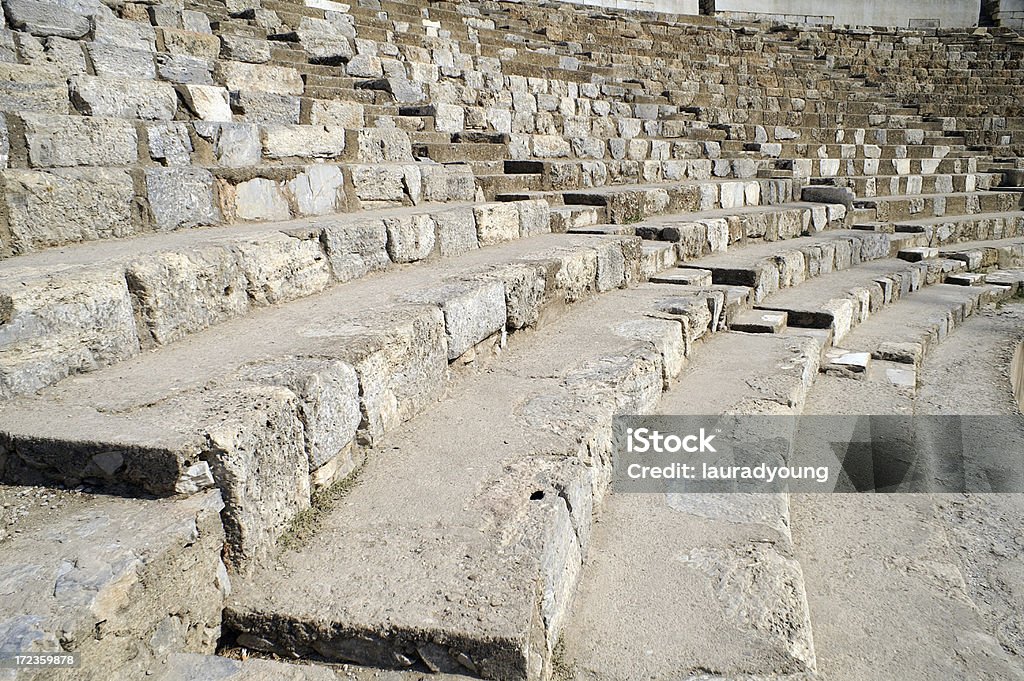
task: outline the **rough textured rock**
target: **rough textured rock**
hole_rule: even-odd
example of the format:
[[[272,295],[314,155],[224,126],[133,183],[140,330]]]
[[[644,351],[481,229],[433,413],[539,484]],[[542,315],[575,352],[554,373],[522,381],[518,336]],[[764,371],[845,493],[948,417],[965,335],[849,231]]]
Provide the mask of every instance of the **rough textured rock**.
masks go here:
[[[466,207],[437,212],[432,216],[437,229],[437,235],[436,240],[439,252],[444,257],[455,256],[479,248],[475,218],[472,208]]]
[[[481,246],[489,246],[517,239],[520,235],[520,215],[516,203],[497,203],[474,207],[478,239]]]
[[[75,105],[82,113],[92,116],[106,116],[135,119],[162,120],[173,119],[177,106],[177,99],[173,87],[165,83],[136,80],[108,78],[80,75],[72,78],[70,86],[71,98]]]
[[[333,126],[297,126],[270,125],[262,127],[262,139],[264,154],[269,158],[299,157],[304,158],[333,158],[341,155],[345,148],[345,129]]]
[[[196,116],[205,121],[232,121],[232,116],[227,91],[223,88],[206,85],[182,85],[178,90],[185,104]]]
[[[344,177],[340,167],[327,165],[314,165],[288,182],[287,186],[301,215],[322,215],[338,211],[344,206]]]
[[[505,284],[497,280],[453,283],[417,296],[413,300],[436,303],[444,313],[448,360],[455,360],[482,341],[505,328],[506,319]]]
[[[219,555],[224,536],[218,513],[223,505],[216,490],[188,498],[152,501],[107,496],[77,499],[65,515],[42,526],[26,525],[25,532],[5,543],[2,559],[0,645],[27,653],[77,652],[82,661],[73,678],[91,681],[113,678],[141,678],[159,669],[169,654],[180,652],[213,654],[219,634],[222,604],[229,582]]]
[[[136,127],[126,120],[67,116],[23,114],[22,118],[30,165],[37,167],[63,167],[85,165],[93,166],[110,165],[130,165],[138,160]]]
[[[278,184],[272,180],[257,178],[240,184],[234,188],[235,196],[234,209],[236,217],[243,220],[285,220],[291,217],[289,205]]]
[[[4,102],[4,109],[10,111],[25,111],[31,113],[49,113],[64,114],[68,113],[70,104],[65,78],[39,66],[26,66],[19,64],[0,63],[0,97]]]
[[[387,232],[387,252],[393,262],[400,263],[406,263],[424,259],[428,257],[434,252],[435,244],[435,225],[430,215],[419,215],[405,216],[383,219]]]
[[[346,220],[336,225],[327,225],[323,228],[322,237],[334,277],[338,281],[342,282],[361,277],[370,272],[382,269],[391,263],[387,248],[388,239],[387,228],[382,220],[357,219],[350,222]]]
[[[57,36],[72,39],[81,39],[90,31],[90,23],[88,18],[56,4],[37,0],[5,0],[4,9],[13,28],[26,31],[37,36]]]
[[[229,90],[253,90],[269,94],[288,95],[298,95],[302,94],[304,87],[302,80],[297,71],[292,68],[222,61],[217,63],[216,72],[219,82],[224,82]]]
[[[132,180],[126,172],[98,168],[85,170],[70,169],[41,172],[22,170],[6,170],[2,174],[4,201],[8,207],[7,221],[12,237],[11,246],[15,252],[25,252],[45,247],[103,238],[128,236],[136,231],[132,203],[135,195]]]
[[[243,167],[257,165],[261,157],[262,149],[257,126],[249,123],[209,123],[197,121],[194,125],[197,135],[206,140],[212,145],[211,152],[217,163],[227,167]]]
[[[157,231],[218,223],[221,217],[215,201],[213,175],[203,168],[155,168],[146,170],[147,197]]]
[[[95,369],[130,357],[140,352],[131,299],[124,278],[119,272],[73,271],[63,276],[6,281],[0,291],[0,309],[4,310],[5,323],[0,328],[0,345],[4,350],[0,366],[0,393],[7,398],[31,393],[66,376]]]

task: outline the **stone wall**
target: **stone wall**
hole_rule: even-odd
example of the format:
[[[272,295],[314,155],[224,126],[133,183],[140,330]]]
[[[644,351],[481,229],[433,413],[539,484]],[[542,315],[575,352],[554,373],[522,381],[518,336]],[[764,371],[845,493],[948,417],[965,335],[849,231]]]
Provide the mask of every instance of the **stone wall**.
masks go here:
[[[784,17],[788,21],[799,23],[864,25],[919,28],[936,27],[963,27],[976,25],[980,12],[980,0],[918,0],[899,2],[888,0],[833,0],[829,3],[818,0],[716,0],[716,12],[720,15],[754,16],[763,17]]]
[[[598,6],[619,9],[649,11],[688,15],[699,15],[699,0],[568,0],[576,4],[581,4],[591,6]]]
[[[996,5],[992,10],[992,17],[997,25],[1013,28],[1024,28],[1024,0],[997,0],[991,4]]]

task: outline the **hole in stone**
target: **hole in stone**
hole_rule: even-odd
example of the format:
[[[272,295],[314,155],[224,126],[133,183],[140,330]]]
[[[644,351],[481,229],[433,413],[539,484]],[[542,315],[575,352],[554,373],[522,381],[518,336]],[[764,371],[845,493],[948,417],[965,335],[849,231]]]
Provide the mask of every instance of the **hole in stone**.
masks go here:
[[[544,491],[538,490],[533,492],[530,496],[530,500],[534,500],[534,501],[543,499],[545,495]]]

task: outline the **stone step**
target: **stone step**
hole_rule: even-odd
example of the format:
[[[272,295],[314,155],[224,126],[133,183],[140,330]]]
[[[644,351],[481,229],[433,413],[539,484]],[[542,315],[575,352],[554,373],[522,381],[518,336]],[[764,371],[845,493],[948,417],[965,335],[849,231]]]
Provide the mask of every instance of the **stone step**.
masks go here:
[[[0,506],[18,511],[17,519],[7,523],[0,560],[0,608],[3,624],[0,647],[23,654],[78,654],[80,667],[72,672],[75,679],[143,678],[162,669],[168,654],[183,652],[213,654],[219,640],[223,600],[231,585],[220,555],[224,536],[219,515],[223,505],[216,490],[178,499],[142,500],[72,491],[0,485]],[[60,676],[61,670],[50,670],[40,676]]]
[[[310,489],[346,478],[360,462],[362,450],[442,396],[451,377],[502,352],[509,334],[559,315],[567,304],[637,281],[641,264],[640,241],[634,237],[543,236],[468,253],[448,261],[401,269],[336,286],[316,296],[263,309],[82,377],[73,377],[31,397],[7,401],[0,410],[0,426],[5,442],[4,480],[80,481],[160,495],[185,493],[216,483],[225,495],[229,559],[234,569],[243,569],[266,554],[294,516],[309,506]]]
[[[449,143],[445,144],[417,144],[414,148],[414,154],[419,158],[428,158],[439,163],[448,163],[470,161],[500,161],[508,158],[509,151],[505,145],[485,143]]]
[[[425,260],[442,259],[550,231],[549,211],[543,201],[500,204],[426,204],[419,207],[362,213],[358,218],[332,216],[314,220],[207,229],[163,234],[25,255],[0,262],[0,289],[15,322],[0,339],[6,352],[0,364],[0,391],[5,397],[30,393],[70,375],[87,372],[137,355],[146,348],[163,346],[230,319],[240,317],[267,306],[311,296],[374,272]]]
[[[425,662],[442,672],[458,671],[488,678],[542,678],[551,671],[552,655],[590,537],[592,509],[601,503],[609,479],[607,441],[612,413],[649,411],[684,362],[684,344],[705,332],[711,319],[706,296],[673,297],[672,311],[657,313],[665,296],[661,287],[644,286],[610,293],[580,307],[532,335],[530,347],[510,349],[503,363],[501,382],[480,374],[412,424],[386,438],[346,497],[346,507],[332,510],[302,548],[282,554],[277,563],[237,585],[225,614],[227,627],[241,645],[281,655],[352,661],[379,666],[406,667]],[[589,339],[584,346],[564,341],[583,334]],[[459,451],[457,467],[445,453]],[[679,317],[688,319],[685,339]]]
[[[359,667],[349,664],[341,665],[297,664],[265,659],[253,658],[242,660],[224,656],[182,653],[170,654],[161,674],[154,677],[155,681],[208,681],[213,678],[222,681],[337,681],[342,678],[348,681],[470,681],[472,677],[467,676],[409,671],[398,671]]]
[[[998,213],[1014,211],[1020,209],[1021,195],[1014,192],[988,191],[990,192],[959,192],[928,194],[877,196],[869,198],[859,198],[854,201],[855,208],[868,209],[871,214],[866,222],[895,222],[932,216],[938,217],[984,213]]]
[[[956,242],[1010,238],[1021,235],[1024,222],[1024,212],[1015,212],[988,213],[900,220],[893,223],[865,222],[856,224],[854,228],[875,231],[902,233],[921,236],[924,243],[940,246],[952,245]]]
[[[838,158],[826,159],[780,159],[775,162],[776,168],[791,170],[799,177],[820,177],[890,175],[964,174],[977,172],[977,159],[968,157],[960,158],[947,158],[940,159],[842,159]]]
[[[867,199],[875,196],[890,195],[941,194],[955,192],[967,192],[995,188],[994,175],[987,173],[973,173],[969,174],[900,175],[884,175],[822,178],[809,178],[811,186],[837,186],[850,188],[857,197]]]
[[[566,678],[622,679],[684,677],[706,673],[710,668],[720,677],[763,677],[814,672],[815,654],[802,574],[789,533],[788,502],[784,495],[617,493],[613,486],[596,529],[573,609],[565,627],[562,659]],[[712,335],[693,355],[675,387],[663,395],[657,414],[798,413],[817,372],[823,341],[812,336],[728,333]]]

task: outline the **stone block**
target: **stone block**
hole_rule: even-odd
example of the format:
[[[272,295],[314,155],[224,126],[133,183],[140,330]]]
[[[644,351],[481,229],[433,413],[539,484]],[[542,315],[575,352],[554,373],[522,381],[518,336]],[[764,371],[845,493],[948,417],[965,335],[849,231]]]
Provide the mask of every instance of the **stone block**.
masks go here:
[[[443,312],[447,339],[447,356],[449,361],[460,357],[480,342],[504,329],[506,321],[506,309],[504,283],[495,279],[470,282],[460,282],[445,285],[417,296],[417,300],[438,304]]]
[[[340,156],[345,150],[345,129],[334,126],[307,125],[303,126],[267,125],[262,127],[263,154],[269,158],[285,158],[289,157],[310,158],[334,158]]]
[[[428,257],[434,252],[435,244],[435,224],[430,215],[422,214],[383,218],[387,233],[387,252],[393,262],[398,263],[406,263],[424,259]]]
[[[115,46],[96,43],[89,43],[87,49],[96,75],[100,77],[151,80],[156,77],[156,69],[153,52],[140,50],[124,49]]]
[[[234,189],[234,212],[237,219],[259,221],[286,220],[291,217],[288,201],[275,181],[263,178],[256,178],[237,185]]]
[[[519,211],[520,221],[520,236],[522,237],[551,232],[550,207],[546,200],[541,199],[514,202]]]
[[[493,203],[474,207],[474,215],[476,222],[478,241],[481,246],[489,246],[517,239],[520,235],[520,221],[519,210],[516,203]]]
[[[215,68],[215,73],[219,82],[224,82],[227,88],[232,91],[256,91],[270,94],[285,95],[302,95],[304,88],[304,84],[298,72],[294,68],[219,61]]]
[[[254,386],[194,397],[209,406],[201,431],[209,446],[209,463],[226,505],[222,517],[226,538],[225,561],[237,571],[244,572],[257,561],[267,557],[296,514],[310,506],[309,468],[298,399],[289,389],[272,386]]]
[[[357,160],[362,163],[377,163],[413,161],[411,141],[407,132],[396,128],[365,128],[353,131],[349,133],[356,138]]]
[[[5,321],[0,330],[0,394],[4,399],[30,394],[75,373],[91,370],[132,357],[140,352],[130,293],[120,271],[78,270],[46,277],[12,278],[0,285],[0,309],[4,310]]]
[[[232,252],[227,248],[213,246],[182,253],[166,253],[143,257],[130,263],[124,273],[140,320],[146,327],[140,333],[147,343],[164,344],[177,340],[225,320],[245,314],[249,308],[246,279]]]
[[[401,202],[405,196],[405,173],[402,167],[393,165],[375,165],[353,164],[350,168],[352,175],[352,180],[356,195],[360,200],[375,202],[379,201],[394,202]]]
[[[339,126],[345,128],[362,128],[365,124],[363,104],[333,100],[313,100],[309,112],[309,122],[314,125],[320,125]]]
[[[262,384],[285,387],[297,395],[299,414],[305,433],[304,440],[310,471],[315,471],[352,446],[361,418],[357,372],[349,365],[340,361],[316,358],[291,358],[246,365],[240,373],[242,379]]]
[[[271,58],[270,43],[265,40],[260,40],[243,36],[225,34],[220,36],[221,44],[220,57],[225,59],[257,64],[263,64],[269,62]]]
[[[437,212],[432,215],[436,228],[436,240],[439,252],[444,257],[452,257],[479,248],[475,219],[473,209],[469,207],[463,207]]]
[[[217,36],[204,33],[178,29],[162,28],[161,32],[164,44],[164,49],[168,54],[187,56],[212,61],[218,58],[220,50],[220,40]]]
[[[307,27],[298,29],[296,33],[299,43],[307,54],[311,63],[333,65],[343,64],[353,57],[355,53],[349,40],[343,35],[332,29],[329,22],[324,21],[316,28]]]
[[[284,95],[254,91],[230,92],[231,109],[247,122],[260,123],[299,124],[301,103],[299,96]]]
[[[71,99],[78,110],[87,115],[150,120],[168,120],[173,118],[177,107],[177,99],[173,87],[166,83],[79,75],[71,78],[70,85]]]
[[[3,117],[0,117],[0,170],[3,170],[7,168],[9,162],[10,146],[10,140],[9,133],[6,121]]]
[[[9,112],[24,111],[35,113],[46,113],[67,114],[69,110],[69,98],[67,84],[65,78],[39,66],[29,66],[18,64],[0,63],[0,99],[3,103],[4,110]]]
[[[383,75],[381,60],[376,56],[367,54],[358,54],[351,57],[345,67],[347,75],[358,78],[381,78]]]
[[[157,73],[162,80],[178,84],[213,85],[212,64],[209,60],[185,55],[161,54],[156,54]]]
[[[383,269],[391,263],[387,250],[388,236],[386,227],[382,220],[372,220],[347,218],[340,224],[325,225],[321,235],[335,281],[344,282],[361,277],[370,272]]]
[[[461,132],[465,126],[465,109],[461,106],[443,103],[435,105],[435,129],[440,132],[453,133]]]
[[[7,225],[11,235],[11,247],[16,254],[44,248],[97,239],[128,236],[136,232],[132,206],[135,195],[131,176],[125,171],[91,168],[87,169],[63,169],[46,172],[22,170],[7,170],[2,173],[3,199],[7,214]]]
[[[80,39],[86,36],[92,26],[88,18],[56,3],[33,0],[6,0],[3,4],[8,21],[13,28],[40,37],[55,36],[71,39]]]
[[[215,159],[220,164],[227,167],[239,167],[254,166],[258,164],[261,158],[262,147],[259,137],[258,125],[246,123],[217,123],[197,122],[193,124],[197,134],[202,138],[210,142]]]
[[[156,36],[155,29],[147,23],[107,17],[97,16],[93,18],[93,42],[113,46],[124,49],[156,52]]]
[[[187,124],[170,122],[168,123],[151,123],[146,125],[146,131],[150,155],[153,160],[162,161],[165,165],[174,166],[186,166],[190,164],[193,147]]]
[[[504,285],[506,309],[506,328],[510,331],[535,326],[539,320],[542,310],[547,298],[547,267],[541,263],[530,263],[528,264],[514,264],[502,267],[484,276],[500,280]]]
[[[148,168],[145,173],[147,196],[155,227],[158,231],[163,231],[186,227],[215,224],[221,220],[214,193],[214,180],[212,174],[203,168]]]
[[[287,234],[280,232],[273,232],[258,237],[232,242],[232,248],[246,277],[248,294],[251,302],[256,305],[269,305],[305,297],[323,291],[331,280],[329,263],[316,235]]]
[[[340,211],[344,206],[344,177],[340,167],[329,165],[312,165],[287,183],[288,190],[291,194],[300,215],[322,215]]]
[[[45,114],[24,114],[20,117],[23,123],[29,162],[31,166],[39,168],[49,167],[129,165],[138,162],[138,142],[136,130],[133,124],[123,119],[111,119]]]
[[[186,106],[200,119],[206,121],[212,121],[231,122],[232,116],[227,89],[207,85],[187,84],[178,87],[178,92]]]

